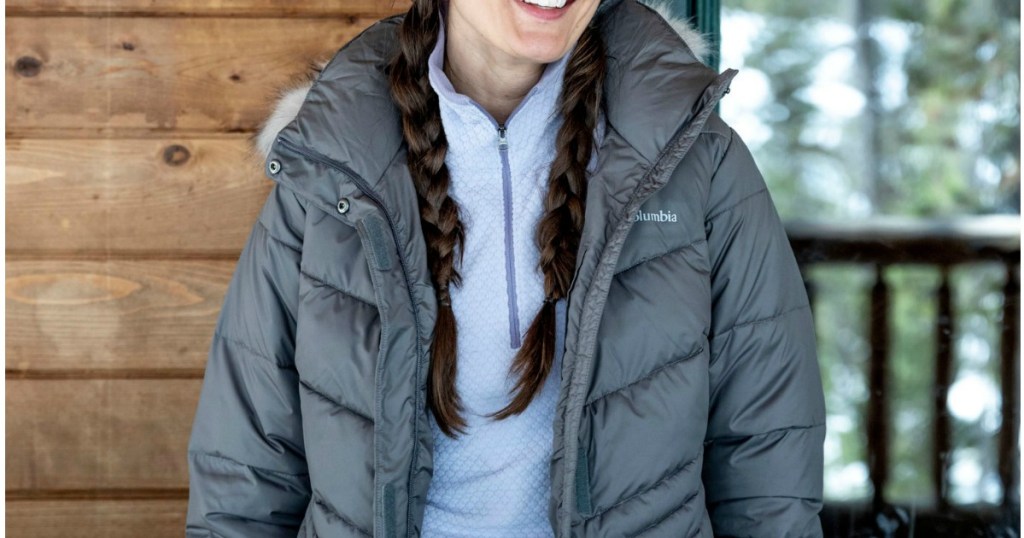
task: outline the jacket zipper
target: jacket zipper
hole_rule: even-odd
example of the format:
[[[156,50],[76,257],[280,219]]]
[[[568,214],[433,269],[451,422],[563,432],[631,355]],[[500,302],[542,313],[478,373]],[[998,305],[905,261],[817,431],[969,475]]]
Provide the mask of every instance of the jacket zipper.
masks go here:
[[[516,284],[516,276],[512,217],[512,189],[510,165],[508,155],[507,127],[503,123],[497,127],[499,140],[498,146],[502,165],[503,210],[504,212],[504,237],[507,298],[511,349],[518,349],[521,345]]]
[[[591,364],[597,341],[596,335],[597,327],[587,328],[586,342],[583,337],[585,323],[581,323],[576,335],[576,359],[570,372],[568,401],[566,405],[562,434],[562,446],[564,453],[561,496],[563,500],[575,496],[577,511],[582,511],[579,505],[581,500],[588,505],[590,500],[576,495],[581,480],[590,478],[580,475],[579,442],[580,424],[585,388],[590,383]],[[688,136],[694,129],[702,126],[727,89],[737,71],[729,69],[716,77],[706,89],[702,100],[707,99],[696,116],[679,127],[643,177],[625,207],[638,207],[662,186],[661,176],[672,172],[693,145],[696,136]],[[621,244],[632,225],[632,220],[623,216],[615,227],[612,237],[599,254],[598,266],[594,273],[605,273],[600,278],[610,280],[614,275],[614,267],[621,252]],[[607,295],[607,287],[598,283],[596,289],[603,291],[593,296],[590,291],[595,284],[592,280],[582,304],[581,315],[584,320],[589,309],[602,315]],[[556,536],[567,537],[571,535],[572,519],[568,508],[557,515]],[[676,161],[673,166],[662,166],[669,159]],[[586,364],[578,364],[580,355],[584,357]],[[607,245],[618,243],[609,253]],[[591,316],[592,320],[599,320],[603,315]]]
[[[338,171],[350,179],[362,194],[368,197],[384,213],[396,246],[400,244],[394,218],[380,197],[368,184],[364,179],[347,166],[326,156],[292,142],[279,135],[276,140],[282,146],[311,160]],[[415,409],[417,418],[423,413],[423,407],[419,386],[423,354],[420,343],[422,333],[417,303],[413,291],[413,283],[409,276],[408,265],[403,249],[397,248],[399,262],[406,285],[415,323],[416,337],[415,345],[417,354],[416,371]],[[375,505],[384,507],[384,511],[389,513],[375,517],[389,536],[393,535],[396,522],[389,520],[385,515],[393,517],[393,506],[388,510],[389,504],[394,502],[390,481],[381,490]],[[413,483],[413,473],[418,461],[418,421],[413,419],[413,442],[409,474],[407,481],[407,489],[411,488]],[[407,530],[411,518],[407,507]],[[328,207],[326,212],[334,214]]]

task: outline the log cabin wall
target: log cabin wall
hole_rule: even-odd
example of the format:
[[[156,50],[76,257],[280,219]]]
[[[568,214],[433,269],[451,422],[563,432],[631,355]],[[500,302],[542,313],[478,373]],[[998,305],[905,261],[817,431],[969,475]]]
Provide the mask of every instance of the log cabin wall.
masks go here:
[[[375,20],[408,8],[406,0],[8,0],[6,7],[6,454],[6,532],[10,537],[183,536],[188,492],[186,448],[214,325],[237,258],[271,186],[250,143],[279,90],[306,73],[311,60],[329,58],[344,43]]]

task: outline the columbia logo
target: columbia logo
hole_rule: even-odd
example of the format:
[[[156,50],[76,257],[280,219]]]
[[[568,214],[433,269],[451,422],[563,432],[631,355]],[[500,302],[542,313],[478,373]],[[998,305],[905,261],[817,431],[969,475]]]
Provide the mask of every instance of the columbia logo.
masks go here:
[[[668,222],[677,222],[677,215],[671,211],[660,210],[656,212],[648,212],[638,211],[634,214],[633,221],[645,221]]]

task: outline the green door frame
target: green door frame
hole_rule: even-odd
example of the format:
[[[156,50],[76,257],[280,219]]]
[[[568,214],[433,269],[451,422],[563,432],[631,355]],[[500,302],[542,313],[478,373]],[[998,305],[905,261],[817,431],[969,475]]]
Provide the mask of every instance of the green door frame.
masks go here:
[[[720,0],[684,0],[688,7],[688,15],[694,17],[698,29],[709,39],[710,51],[707,63],[713,68],[717,70],[719,66],[721,36],[720,23]]]

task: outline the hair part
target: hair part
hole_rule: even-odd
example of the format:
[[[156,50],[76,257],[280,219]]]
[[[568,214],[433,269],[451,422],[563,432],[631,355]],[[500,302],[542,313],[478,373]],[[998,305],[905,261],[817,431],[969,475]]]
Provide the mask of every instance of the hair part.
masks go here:
[[[417,194],[422,229],[428,256],[428,264],[437,299],[438,311],[429,354],[428,403],[442,432],[451,437],[466,432],[467,424],[462,414],[464,407],[456,388],[457,323],[451,305],[449,287],[462,284],[455,257],[460,264],[466,235],[457,204],[449,194],[450,176],[445,161],[448,147],[441,119],[438,97],[428,80],[428,59],[438,38],[440,26],[439,0],[414,0],[398,30],[398,49],[387,68],[392,97],[401,114],[403,138],[407,146],[407,163]],[[536,227],[535,240],[541,255],[537,266],[544,275],[545,299],[512,362],[509,372],[518,377],[511,402],[504,408],[486,416],[500,420],[523,412],[541,389],[553,366],[555,354],[556,301],[565,298],[574,272],[585,212],[587,169],[592,153],[606,67],[606,55],[599,33],[592,23],[582,34],[567,63],[558,105],[563,121],[556,138],[556,156],[551,167],[542,216]]]

